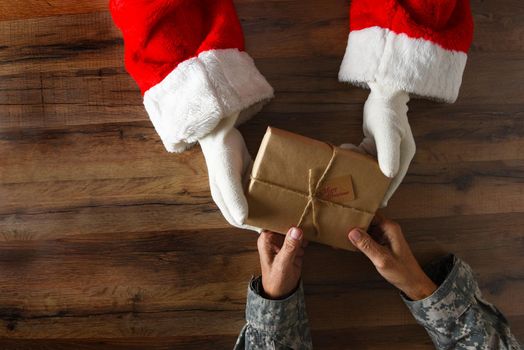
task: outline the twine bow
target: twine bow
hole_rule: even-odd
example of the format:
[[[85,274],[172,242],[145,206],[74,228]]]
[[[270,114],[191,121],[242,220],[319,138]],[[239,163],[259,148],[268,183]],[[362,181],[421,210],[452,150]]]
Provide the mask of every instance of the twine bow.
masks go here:
[[[330,159],[319,179],[315,184],[314,182],[313,169],[309,169],[308,174],[308,199],[307,203],[297,224],[297,227],[301,227],[310,210],[312,215],[312,223],[316,233],[318,235],[320,231],[317,220],[317,212],[315,203],[318,201],[317,192],[320,187],[325,179],[334,162],[337,152],[337,148],[330,144],[329,145],[332,150],[332,154]]]

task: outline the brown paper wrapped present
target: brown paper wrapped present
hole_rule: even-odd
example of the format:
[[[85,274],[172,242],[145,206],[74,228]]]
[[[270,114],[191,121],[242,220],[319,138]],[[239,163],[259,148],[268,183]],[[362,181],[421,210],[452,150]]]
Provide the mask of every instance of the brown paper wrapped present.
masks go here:
[[[306,239],[342,249],[355,250],[347,238],[348,229],[355,227],[367,229],[388,188],[390,181],[380,170],[377,162],[373,158],[356,152],[338,148],[329,144],[285,131],[269,127],[263,139],[253,167],[247,194],[249,212],[246,224],[284,234],[292,226],[302,227]]]

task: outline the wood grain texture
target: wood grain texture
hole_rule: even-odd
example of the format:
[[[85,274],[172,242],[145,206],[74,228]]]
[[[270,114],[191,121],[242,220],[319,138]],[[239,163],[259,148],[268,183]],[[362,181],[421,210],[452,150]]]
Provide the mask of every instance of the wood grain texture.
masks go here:
[[[68,14],[87,13],[106,10],[108,6],[108,0],[71,1],[69,0],[16,0],[16,4],[11,1],[4,1],[0,2],[0,21],[22,19],[29,19],[37,17],[42,17]]]
[[[106,9],[107,1],[21,0],[15,4],[0,0],[0,269],[0,349],[229,349],[243,323],[246,282],[259,272],[255,234],[228,227],[210,197],[206,167],[198,146],[182,154],[167,154],[147,117],[138,89],[123,67],[123,42]],[[418,99],[410,103],[410,122],[417,144],[417,153],[405,181],[384,213],[400,221],[416,255],[424,262],[452,251],[471,263],[486,298],[496,304],[508,318],[517,337],[524,339],[524,72],[524,6],[520,0],[472,1],[476,37],[470,52],[459,99],[452,106]],[[247,49],[276,91],[276,97],[260,114],[240,128],[253,155],[268,124],[337,144],[361,141],[362,107],[368,92],[337,82],[338,68],[346,46],[349,1],[287,1],[235,0],[246,35]],[[396,291],[382,279],[363,256],[312,244],[308,249],[304,269],[305,290],[315,346],[320,349],[432,349],[429,339],[405,308]]]

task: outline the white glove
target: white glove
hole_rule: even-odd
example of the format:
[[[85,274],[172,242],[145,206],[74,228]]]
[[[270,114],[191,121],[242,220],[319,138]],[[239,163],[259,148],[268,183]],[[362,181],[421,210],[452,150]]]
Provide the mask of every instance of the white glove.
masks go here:
[[[248,180],[245,176],[250,170],[252,162],[251,158],[248,152],[243,137],[234,126],[239,114],[226,118],[224,118],[210,134],[199,140],[200,145],[206,161],[208,171],[211,194],[213,199],[219,208],[225,218],[231,225],[246,228],[250,228],[243,225],[248,213],[248,207],[246,198],[243,189],[243,180]]]
[[[402,181],[408,170],[410,163],[416,152],[416,146],[407,117],[409,94],[395,88],[374,83],[368,83],[371,91],[364,106],[363,121],[363,128],[364,138],[358,148],[360,150],[377,157],[381,171],[388,177],[393,179],[382,203],[384,208]],[[345,143],[341,148],[355,148],[355,146]]]

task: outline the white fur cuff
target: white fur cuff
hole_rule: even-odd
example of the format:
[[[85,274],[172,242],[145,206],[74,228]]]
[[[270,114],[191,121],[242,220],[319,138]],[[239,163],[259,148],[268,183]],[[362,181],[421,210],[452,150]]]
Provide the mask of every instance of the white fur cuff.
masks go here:
[[[222,118],[232,116],[246,110],[256,112],[258,108],[248,108],[254,105],[268,101],[273,95],[273,89],[255,66],[253,61],[249,55],[236,49],[202,51],[198,57],[192,58],[181,63],[168,75],[161,82],[144,93],[144,104],[150,118],[166,149],[170,152],[181,152],[212,131]],[[242,122],[251,116],[242,115]]]
[[[404,34],[398,34],[382,27],[371,27],[366,29],[351,31],[349,35],[346,51],[339,73],[339,80],[349,82],[360,86],[367,87],[367,83],[372,82],[391,86],[415,95],[452,103],[457,98],[467,58],[465,53],[457,51],[447,50],[436,44],[423,39],[413,39]]]

